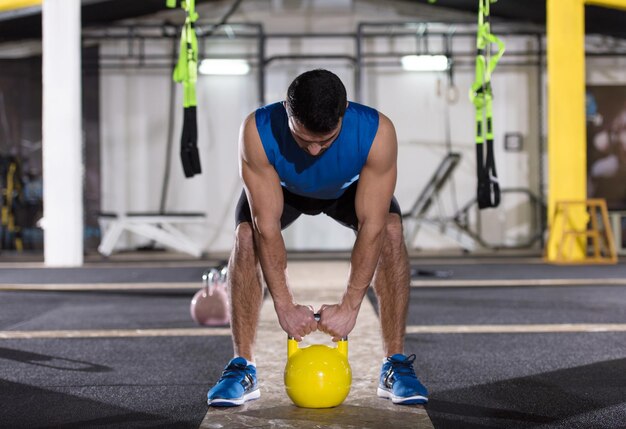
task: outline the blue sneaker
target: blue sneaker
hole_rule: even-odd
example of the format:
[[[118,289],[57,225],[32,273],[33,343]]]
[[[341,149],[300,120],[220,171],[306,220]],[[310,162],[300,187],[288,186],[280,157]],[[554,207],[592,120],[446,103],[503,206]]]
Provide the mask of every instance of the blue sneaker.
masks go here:
[[[409,405],[414,404],[424,404],[428,402],[428,393],[426,388],[418,379],[413,368],[413,363],[417,357],[414,353],[408,357],[402,354],[396,354],[387,358],[381,369],[380,382],[377,392],[378,397],[389,399],[395,404]]]
[[[230,361],[224,370],[220,379],[216,385],[210,389],[207,395],[208,399],[208,405],[220,407],[238,406],[243,404],[248,401],[260,398],[260,391],[257,383],[256,372],[256,368],[248,363],[243,357],[236,357]]]

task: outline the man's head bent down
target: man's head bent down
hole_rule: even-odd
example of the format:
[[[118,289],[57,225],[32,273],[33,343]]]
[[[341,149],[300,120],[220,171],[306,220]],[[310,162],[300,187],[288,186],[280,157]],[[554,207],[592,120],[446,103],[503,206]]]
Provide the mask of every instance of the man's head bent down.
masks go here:
[[[289,119],[289,126],[293,136],[300,147],[312,155],[318,155],[326,149],[338,135],[341,128],[341,121],[347,106],[347,99],[345,87],[339,78],[331,72],[323,69],[318,69],[303,73],[296,78],[288,88],[285,106]]]

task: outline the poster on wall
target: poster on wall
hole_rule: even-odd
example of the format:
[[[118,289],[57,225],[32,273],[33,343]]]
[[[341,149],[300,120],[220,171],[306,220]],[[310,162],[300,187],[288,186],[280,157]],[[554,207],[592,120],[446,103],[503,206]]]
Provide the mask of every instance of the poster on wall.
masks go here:
[[[610,211],[626,211],[626,86],[606,86],[587,86],[586,93],[587,149],[587,198],[604,198]]]

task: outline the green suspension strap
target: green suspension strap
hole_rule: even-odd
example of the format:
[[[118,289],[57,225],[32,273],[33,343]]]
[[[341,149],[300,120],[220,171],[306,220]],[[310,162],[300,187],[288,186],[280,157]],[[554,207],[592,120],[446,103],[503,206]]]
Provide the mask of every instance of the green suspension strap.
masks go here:
[[[475,80],[470,91],[470,98],[475,107],[476,121],[476,144],[478,184],[477,191],[477,201],[480,209],[499,206],[500,201],[500,189],[497,177],[493,147],[493,110],[492,106],[493,98],[491,83],[492,74],[505,49],[504,43],[490,32],[490,4],[497,0],[479,0],[478,28],[477,33],[477,50],[475,74]],[[492,57],[490,46],[495,43],[499,49]]]
[[[198,44],[194,24],[199,17],[195,9],[195,0],[182,0],[181,5],[187,15],[181,34],[179,57],[173,73],[173,80],[183,84],[184,94],[184,114],[180,153],[185,176],[189,178],[201,173],[201,167],[197,144],[197,136],[196,87],[198,63]],[[177,5],[177,0],[167,0],[167,7],[174,9]]]

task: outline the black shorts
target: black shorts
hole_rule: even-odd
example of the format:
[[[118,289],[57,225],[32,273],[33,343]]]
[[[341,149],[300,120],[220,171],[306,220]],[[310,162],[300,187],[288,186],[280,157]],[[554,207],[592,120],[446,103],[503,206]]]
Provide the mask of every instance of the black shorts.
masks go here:
[[[301,214],[312,215],[316,215],[323,213],[345,226],[354,230],[358,230],[358,221],[355,208],[355,198],[358,181],[355,181],[338,199],[319,199],[301,196],[293,193],[287,190],[283,187],[284,206],[281,218],[281,229],[284,229],[296,220]],[[243,222],[251,222],[252,220],[250,208],[245,191],[242,191],[236,210],[236,226]],[[390,205],[389,212],[397,214],[401,216],[401,210],[397,200],[393,197]]]

